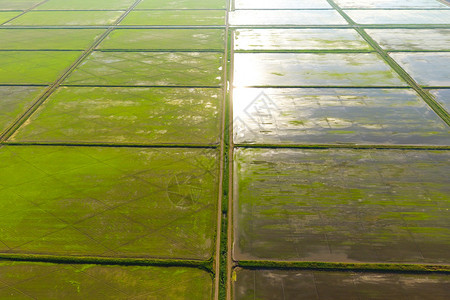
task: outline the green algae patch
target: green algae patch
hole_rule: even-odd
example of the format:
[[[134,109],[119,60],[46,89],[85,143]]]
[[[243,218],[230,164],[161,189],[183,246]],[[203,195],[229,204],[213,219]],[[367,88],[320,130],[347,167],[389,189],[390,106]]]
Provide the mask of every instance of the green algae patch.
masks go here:
[[[97,0],[93,1],[89,0],[50,0],[45,3],[39,6],[39,10],[125,10],[129,8],[136,0]]]
[[[2,29],[0,32],[0,40],[2,40],[0,47],[1,50],[82,50],[86,49],[102,34],[104,30],[92,29],[77,29],[79,30],[69,29]]]
[[[222,82],[223,70],[222,72],[223,57],[222,53],[180,52],[94,52],[80,65],[64,83],[70,85],[80,85],[137,86],[147,85],[158,86],[219,86]]]
[[[236,203],[235,259],[240,260],[262,260],[337,262],[353,263],[358,262],[421,263],[448,263],[450,229],[445,221],[450,198],[446,173],[450,154],[446,151],[376,150],[338,150],[238,149],[235,156],[235,179],[234,190]]]
[[[7,51],[1,52],[0,59],[0,84],[50,84],[66,71],[70,66],[81,54],[81,52],[75,51],[68,52],[64,51],[59,52],[51,51]]]
[[[220,115],[222,97],[221,89],[147,88],[129,88],[68,87],[60,89],[50,97],[9,141],[25,142],[64,143],[151,144],[216,144],[220,135]]]
[[[234,85],[238,87],[245,86],[343,86],[404,86],[407,84],[402,81],[395,71],[388,66],[377,54],[371,53],[333,54],[327,53],[314,54],[308,53],[236,53],[234,57]],[[277,76],[282,73],[285,76]]]
[[[43,87],[22,87],[6,86],[2,86],[0,89],[1,100],[0,103],[0,134],[31,105],[39,94],[43,91]]]
[[[130,267],[116,266],[82,265],[21,262],[9,262],[5,261],[0,263],[1,280],[0,285],[0,298],[19,299],[26,295],[33,298],[46,299],[62,298],[73,299],[110,299],[115,298],[129,299],[133,298],[158,299],[162,298],[177,299],[211,299],[212,291],[212,280],[209,273],[195,268],[171,267],[167,268],[159,267],[144,267],[134,266]],[[42,288],[51,286],[52,288]]]
[[[233,284],[234,299],[238,300],[245,299],[335,299],[337,294],[341,299],[403,299],[414,298],[431,300],[438,299],[446,299],[448,295],[449,276],[440,274],[428,274],[424,275],[410,274],[365,273],[287,270],[274,270],[262,269],[258,270],[244,269],[238,269],[234,271],[235,277]]]
[[[226,0],[204,0],[200,1],[196,0],[142,0],[136,8],[139,9],[226,9]]]
[[[220,29],[138,29],[117,29],[112,32],[98,48],[102,49],[124,50],[131,49],[160,50],[184,50],[188,49],[193,50],[224,50],[224,30]]]
[[[31,11],[12,21],[5,24],[6,25],[11,25],[18,26],[16,25],[38,26],[51,25],[68,26],[99,25],[112,25],[123,13],[123,11]]]
[[[322,89],[299,89],[279,88],[273,89],[251,88],[238,88],[233,91],[234,127],[234,142],[240,144],[278,144],[282,145],[305,144],[354,144],[417,145],[450,145],[450,132],[448,127],[414,91],[403,89],[367,89],[363,88],[355,89],[332,88]]]
[[[200,149],[119,148],[34,146],[5,146],[0,149],[0,223],[2,230],[0,234],[0,252],[14,254],[28,254],[81,256],[207,260],[211,257],[214,241],[216,219],[218,170],[216,150]]]
[[[150,11],[133,11],[122,21],[120,25],[179,25],[191,26],[204,25],[225,25],[225,12],[222,10],[154,10]]]

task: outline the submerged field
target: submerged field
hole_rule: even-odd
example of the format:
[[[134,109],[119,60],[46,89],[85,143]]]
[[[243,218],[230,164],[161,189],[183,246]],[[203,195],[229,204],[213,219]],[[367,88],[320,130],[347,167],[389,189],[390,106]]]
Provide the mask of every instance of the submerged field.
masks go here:
[[[378,299],[449,299],[450,249],[450,156],[450,7],[446,1],[304,0],[259,1],[253,0],[127,0],[123,1],[51,0],[0,0],[0,299]]]

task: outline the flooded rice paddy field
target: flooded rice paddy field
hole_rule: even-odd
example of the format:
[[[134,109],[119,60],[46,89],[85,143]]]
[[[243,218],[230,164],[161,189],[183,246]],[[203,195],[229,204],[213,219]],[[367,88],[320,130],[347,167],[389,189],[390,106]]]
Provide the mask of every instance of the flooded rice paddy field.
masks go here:
[[[450,130],[450,5],[445,0],[107,0],[0,0],[0,299],[102,299],[448,299],[450,279]]]
[[[445,287],[449,284],[445,275],[431,275],[395,274],[336,272],[317,271],[269,270],[258,271],[254,270],[238,269],[236,275],[238,279],[235,283],[234,299],[342,299],[447,299],[448,293]]]

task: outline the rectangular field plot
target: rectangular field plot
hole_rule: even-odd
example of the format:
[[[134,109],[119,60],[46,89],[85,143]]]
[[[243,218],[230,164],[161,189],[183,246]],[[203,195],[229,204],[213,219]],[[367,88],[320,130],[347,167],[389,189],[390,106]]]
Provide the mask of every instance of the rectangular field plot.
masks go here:
[[[435,8],[447,8],[448,6],[436,0],[401,0],[403,1],[395,0],[333,0],[342,8],[392,8],[416,8],[420,9]]]
[[[381,47],[386,50],[408,50],[421,51],[419,50],[433,51],[450,50],[450,29],[366,29],[366,31],[374,40],[378,42]]]
[[[74,85],[99,85],[140,86],[144,85],[161,86],[219,86],[222,82],[222,74],[223,54],[219,53],[201,52],[94,52],[81,64],[65,82],[65,84]]]
[[[446,109],[449,114],[450,112],[450,89],[441,89],[437,90],[432,90],[431,92],[435,97],[439,104],[440,104]]]
[[[81,265],[22,262],[0,262],[0,298],[5,299],[137,299],[199,299],[210,300],[212,295],[212,283],[211,276],[206,272],[198,269],[178,267],[141,267],[137,266],[125,267],[121,266]]]
[[[72,51],[68,52],[64,51],[59,52],[51,51],[2,51],[0,54],[0,84],[48,84],[56,80],[58,76],[62,75],[67,68],[81,55],[81,51]]]
[[[361,144],[450,145],[450,129],[419,96],[413,90],[396,89],[246,89],[235,89],[233,96],[234,122],[234,143],[281,144]]]
[[[23,87],[5,86],[1,86],[0,89],[1,100],[0,103],[0,135],[8,126],[8,125],[22,114],[28,108],[43,89],[42,87]]]
[[[450,263],[450,228],[448,222],[448,213],[450,194],[448,172],[450,165],[450,151],[376,150],[338,150],[238,149],[235,155],[235,174],[234,193],[236,201],[235,212],[235,243],[234,255],[237,260],[279,260],[302,261],[355,262]]]
[[[234,39],[235,50],[244,50],[248,51],[255,50],[369,50],[371,48],[355,30],[351,29],[239,29],[235,31],[235,41]]]
[[[221,29],[135,29],[119,29],[112,32],[99,47],[101,49],[131,49],[154,50],[223,50],[225,45],[225,31]]]
[[[129,8],[136,0],[94,0],[96,1],[88,0],[50,0],[43,4],[38,7],[39,10],[125,10]]]
[[[313,1],[307,0],[280,0],[276,1],[266,0],[235,0],[235,9],[330,9],[332,8],[326,0],[317,0]]]
[[[1,24],[17,16],[21,13],[20,11],[10,12],[4,12],[0,11],[0,24]]]
[[[31,11],[10,22],[9,22],[4,25],[15,25],[40,26],[49,25],[72,26],[95,25],[111,25],[125,12],[121,11]]]
[[[337,85],[342,86],[406,86],[394,70],[389,67],[378,54],[370,53],[354,53],[350,54],[320,53],[236,53],[234,57],[234,86],[333,86]]]
[[[345,19],[341,17],[339,13],[333,10],[237,10],[230,13],[230,24],[236,26],[267,25],[347,25]]]
[[[0,11],[3,10],[25,10],[30,8],[35,5],[43,1],[41,0],[13,0],[15,1],[7,0],[0,0]]]
[[[407,71],[411,77],[421,85],[426,86],[450,86],[450,53],[439,53],[390,53],[389,55]]]
[[[349,15],[357,24],[384,24],[388,25],[399,24],[450,24],[450,10],[345,10],[345,13]]]
[[[218,188],[218,166],[216,150],[196,149],[119,148],[32,146],[25,147],[3,146],[0,151],[0,253],[11,253],[124,257],[145,257],[191,259],[210,259],[214,245]]]
[[[200,0],[202,1],[196,0],[142,0],[137,7],[137,9],[226,9],[226,0]]]
[[[5,50],[82,50],[86,49],[102,34],[104,30],[92,29],[83,29],[79,30],[71,29],[0,29],[0,39],[2,42],[0,45],[0,49]]]
[[[146,88],[105,88],[74,87],[59,89],[32,117],[10,140],[14,141],[65,142],[131,144],[217,144],[220,134],[220,111],[222,98],[220,89]]]
[[[170,25],[179,26],[183,25],[187,26],[206,25],[225,25],[225,11],[221,10],[154,10],[150,11],[132,11],[119,25]]]
[[[345,299],[349,300],[364,299],[411,299],[434,300],[447,300],[450,296],[448,288],[450,280],[448,275],[440,274],[427,274],[423,275],[409,274],[367,273],[341,272],[313,271],[283,270],[258,270],[238,269],[236,273],[236,280],[233,287],[234,293],[234,300],[255,299],[264,299],[268,300],[287,299],[307,300],[314,299]]]

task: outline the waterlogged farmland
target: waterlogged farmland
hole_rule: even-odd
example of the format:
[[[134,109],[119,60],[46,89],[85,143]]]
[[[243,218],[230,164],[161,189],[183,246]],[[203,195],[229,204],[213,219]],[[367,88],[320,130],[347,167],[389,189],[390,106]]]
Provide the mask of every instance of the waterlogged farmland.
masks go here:
[[[450,129],[450,8],[448,1],[432,0],[106,0],[0,0],[0,299],[362,299],[448,299],[450,278]]]
[[[236,174],[235,199],[238,228],[235,232],[235,256],[242,260],[282,260],[348,262],[409,262],[448,263],[450,249],[446,242],[450,229],[441,227],[448,221],[448,189],[446,174],[449,154],[445,151],[363,150],[358,151],[345,149],[327,150],[279,149],[240,149],[235,153]]]
[[[292,1],[268,2],[234,1],[236,10],[230,13],[230,22],[233,28],[233,135],[233,231],[232,256],[238,267],[232,270],[232,298],[237,299],[377,299],[418,297],[422,299],[447,299],[450,295],[446,288],[449,275],[430,275],[325,272],[327,268],[348,269],[419,269],[428,264],[448,267],[450,230],[448,214],[450,196],[448,147],[450,143],[449,118],[448,111],[450,95],[447,90],[450,85],[447,62],[449,36],[448,19],[449,7],[438,1]],[[302,268],[318,268],[322,271],[301,271]]]

